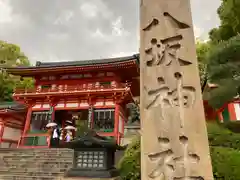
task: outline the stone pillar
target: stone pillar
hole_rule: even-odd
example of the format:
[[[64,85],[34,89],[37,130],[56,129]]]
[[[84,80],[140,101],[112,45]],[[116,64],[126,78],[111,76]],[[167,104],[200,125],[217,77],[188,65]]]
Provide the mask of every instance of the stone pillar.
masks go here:
[[[160,179],[175,180],[213,180],[212,170],[210,157],[201,92],[199,76],[197,65],[193,28],[189,0],[141,0],[141,46],[140,50],[141,82],[141,131],[142,135],[141,144],[141,174],[142,180]]]

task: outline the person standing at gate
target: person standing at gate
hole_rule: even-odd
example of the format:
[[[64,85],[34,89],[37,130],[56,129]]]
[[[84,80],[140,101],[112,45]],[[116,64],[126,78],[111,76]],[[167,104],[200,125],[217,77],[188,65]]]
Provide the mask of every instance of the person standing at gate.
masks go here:
[[[50,147],[55,147],[55,148],[59,146],[60,138],[60,131],[58,126],[57,125],[53,127],[52,135],[51,138],[50,143]]]
[[[48,131],[48,134],[47,141],[50,147],[54,147],[58,146],[59,142],[59,138],[58,131],[59,131],[56,123],[55,122],[51,122],[47,124],[46,127]]]

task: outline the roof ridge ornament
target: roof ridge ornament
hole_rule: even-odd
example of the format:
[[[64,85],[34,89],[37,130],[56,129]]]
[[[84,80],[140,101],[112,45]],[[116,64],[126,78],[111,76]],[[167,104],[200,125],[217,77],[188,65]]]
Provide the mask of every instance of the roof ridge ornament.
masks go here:
[[[42,63],[39,61],[37,61],[36,64],[36,66],[40,66]]]

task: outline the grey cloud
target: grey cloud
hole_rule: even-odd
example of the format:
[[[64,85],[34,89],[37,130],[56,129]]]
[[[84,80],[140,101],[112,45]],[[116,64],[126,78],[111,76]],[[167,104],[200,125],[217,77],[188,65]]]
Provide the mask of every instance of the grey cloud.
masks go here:
[[[139,17],[139,0],[122,1],[116,0],[84,0],[79,1],[75,0],[68,1],[64,0],[43,0],[39,1],[35,0],[9,0],[9,4],[12,9],[13,22],[5,24],[0,24],[0,39],[12,42],[20,45],[23,50],[33,62],[37,60],[43,61],[58,60],[76,60],[98,58],[109,57],[113,55],[118,55],[137,52],[139,45],[138,37]],[[193,17],[196,25],[204,29],[212,28],[212,24],[216,24],[214,17],[207,21],[202,19],[203,14],[210,15],[215,13],[219,0],[211,0],[210,4],[205,0],[192,0]],[[120,32],[123,36],[118,36],[113,27],[117,21],[121,27]],[[92,10],[92,13],[87,13]]]

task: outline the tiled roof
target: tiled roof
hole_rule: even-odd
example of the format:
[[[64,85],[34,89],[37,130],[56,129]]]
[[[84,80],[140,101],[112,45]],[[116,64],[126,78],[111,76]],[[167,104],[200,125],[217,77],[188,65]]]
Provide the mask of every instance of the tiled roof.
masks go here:
[[[113,58],[103,59],[96,59],[90,60],[76,61],[58,62],[39,62],[39,60],[36,64],[36,67],[55,67],[72,66],[88,66],[102,64],[109,64],[114,63],[127,61],[132,60],[136,60],[138,64],[139,62],[139,54],[135,54],[135,55],[124,57]]]
[[[19,103],[12,101],[14,102],[0,102],[0,110],[5,109],[14,110],[18,111],[16,110],[25,110],[26,108],[23,104],[19,104]]]
[[[139,62],[139,54],[135,54],[135,55],[124,57],[113,58],[103,59],[97,59],[89,60],[77,61],[57,62],[38,62],[37,61],[36,66],[28,66],[8,67],[3,67],[9,74],[21,76],[28,76],[30,77],[44,73],[49,73],[53,72],[56,73],[65,70],[74,71],[72,70],[76,68],[81,69],[87,68],[89,69],[94,68],[105,69],[106,67],[111,68],[123,67],[124,65],[133,67],[134,69],[135,63],[138,67],[135,68],[135,70],[138,74]],[[120,65],[122,66],[117,66]]]

